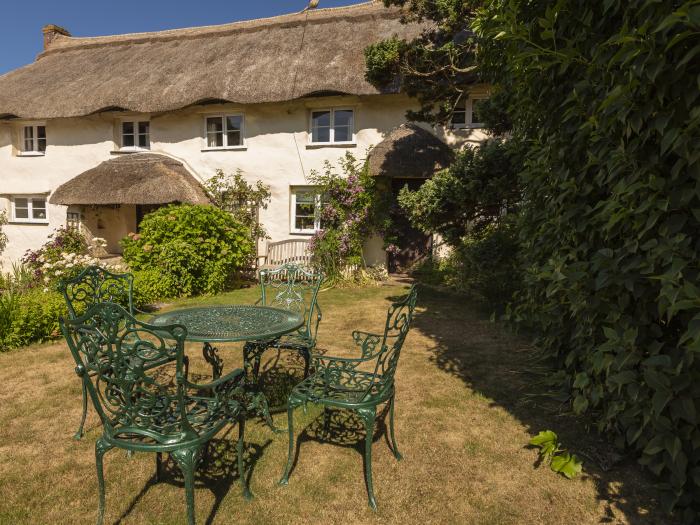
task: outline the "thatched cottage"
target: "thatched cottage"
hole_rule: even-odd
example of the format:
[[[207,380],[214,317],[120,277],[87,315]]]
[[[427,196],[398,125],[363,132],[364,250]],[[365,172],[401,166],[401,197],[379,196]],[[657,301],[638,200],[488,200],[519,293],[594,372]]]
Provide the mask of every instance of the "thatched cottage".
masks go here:
[[[208,202],[200,183],[221,169],[230,174],[240,169],[248,180],[270,184],[274,200],[260,216],[273,241],[310,236],[318,226],[310,212],[320,201],[306,180],[310,170],[320,170],[326,160],[335,162],[348,151],[363,159],[374,146],[370,164],[374,176],[390,177],[398,188],[404,180],[421,180],[445,162],[445,143],[452,145],[483,138],[474,108],[484,92],[476,88],[462,111],[455,114],[455,129],[435,130],[406,124],[405,112],[416,103],[396,90],[379,91],[364,79],[364,47],[392,35],[410,38],[420,33],[420,26],[400,24],[398,11],[386,9],[379,1],[349,7],[318,10],[216,26],[80,39],[54,24],[44,27],[44,49],[34,63],[0,76],[0,210],[6,210],[10,223],[4,229],[10,239],[2,261],[18,260],[26,249],[39,247],[56,227],[68,223],[77,224],[94,236],[106,238],[109,252],[120,253],[119,240],[138,227],[140,219],[153,207],[172,202]],[[380,240],[369,239],[366,252],[368,263],[385,262]]]

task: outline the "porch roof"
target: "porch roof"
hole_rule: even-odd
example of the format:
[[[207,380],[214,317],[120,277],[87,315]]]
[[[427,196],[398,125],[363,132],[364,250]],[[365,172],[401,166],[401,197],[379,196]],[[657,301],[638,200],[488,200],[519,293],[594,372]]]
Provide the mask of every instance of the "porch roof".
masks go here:
[[[133,153],[103,162],[97,166],[82,173],[57,188],[48,201],[53,204],[70,205],[152,204],[164,204],[174,202],[198,204],[209,204],[210,202],[203,188],[182,163],[168,156],[150,153]]]
[[[429,131],[413,123],[407,123],[396,128],[389,133],[384,140],[375,146],[370,153],[368,161],[370,175],[374,177],[407,178],[429,178],[436,172],[449,166],[454,156],[451,148]]]

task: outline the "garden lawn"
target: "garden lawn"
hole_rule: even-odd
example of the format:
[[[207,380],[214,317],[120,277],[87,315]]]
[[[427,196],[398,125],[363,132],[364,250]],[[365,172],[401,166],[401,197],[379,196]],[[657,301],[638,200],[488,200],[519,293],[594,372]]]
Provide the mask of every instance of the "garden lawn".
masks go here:
[[[195,498],[198,523],[353,523],[490,524],[669,523],[667,517],[658,514],[652,483],[629,458],[605,472],[600,468],[614,455],[609,446],[584,431],[583,423],[559,411],[566,407],[547,401],[533,362],[533,351],[525,342],[493,324],[463,298],[421,288],[414,325],[405,344],[397,376],[397,438],[404,460],[397,463],[387,446],[383,424],[378,424],[373,451],[374,483],[379,509],[375,514],[367,506],[361,454],[364,439],[355,420],[344,418],[351,431],[342,435],[344,447],[325,443],[318,438],[319,410],[310,405],[307,413],[296,410],[296,431],[305,435],[288,487],[277,486],[286,459],[287,433],[275,434],[256,419],[247,425],[247,472],[255,499],[247,503],[242,497],[233,462],[235,431],[220,434],[210,455],[212,460],[200,469]],[[80,442],[72,439],[81,413],[80,386],[68,348],[61,342],[0,354],[0,523],[92,523],[97,514],[97,486],[94,463],[94,443],[101,433],[98,419],[90,406],[86,435]],[[181,476],[169,461],[164,482],[154,483],[154,454],[136,454],[130,458],[123,451],[113,450],[104,457],[107,486],[106,523],[185,523],[185,504]],[[381,331],[389,299],[401,294],[405,285],[396,285],[371,288],[321,291],[320,300],[324,315],[319,332],[319,348],[332,354],[349,355],[353,347],[350,336],[352,329]],[[584,459],[584,475],[570,481],[537,463],[537,452],[526,445],[530,437],[546,427],[559,433],[564,446]],[[168,308],[197,304],[253,303],[258,290],[246,289],[209,298],[179,301]],[[222,350],[226,370],[240,364],[240,348],[233,345]],[[207,371],[197,346],[189,348],[195,373]],[[298,370],[301,363],[285,354],[276,365]],[[286,429],[286,414],[275,414],[276,425]],[[278,355],[270,350],[268,362]]]

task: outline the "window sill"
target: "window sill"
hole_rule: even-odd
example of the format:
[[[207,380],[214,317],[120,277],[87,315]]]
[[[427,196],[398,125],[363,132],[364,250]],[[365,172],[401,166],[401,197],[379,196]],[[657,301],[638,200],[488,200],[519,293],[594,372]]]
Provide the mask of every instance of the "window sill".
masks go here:
[[[311,236],[317,233],[317,231],[310,231],[312,230],[304,231],[296,231],[292,230],[289,234],[291,235],[302,236]]]
[[[25,220],[12,220],[7,222],[8,225],[31,225],[46,226],[50,223],[49,222],[48,220],[44,221],[40,221],[36,220],[35,221]]]
[[[20,152],[16,155],[19,157],[43,157],[45,156],[45,152],[26,151],[24,152]]]
[[[144,148],[140,148],[142,149],[121,149],[110,151],[110,154],[114,155],[131,154],[149,152],[152,150]]]
[[[243,145],[241,146],[224,147],[210,148],[203,148],[202,147],[201,152],[205,152],[226,151],[244,151],[248,149],[247,146]]]
[[[306,149],[311,149],[332,148],[353,148],[358,145],[354,142],[336,142],[332,143],[306,143]]]
[[[474,124],[470,125],[466,125],[452,126],[449,128],[453,131],[470,131],[474,130],[485,129],[485,125],[483,124]]]

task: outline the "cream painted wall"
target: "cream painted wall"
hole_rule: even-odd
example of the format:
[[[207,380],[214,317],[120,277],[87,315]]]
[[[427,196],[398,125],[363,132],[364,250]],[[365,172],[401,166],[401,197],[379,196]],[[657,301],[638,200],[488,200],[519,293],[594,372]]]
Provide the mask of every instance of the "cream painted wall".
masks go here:
[[[388,132],[406,121],[405,112],[414,105],[406,96],[392,95],[364,97],[326,97],[300,100],[287,103],[237,106],[231,104],[198,106],[168,113],[150,115],[151,151],[165,153],[183,161],[200,181],[210,178],[219,168],[230,174],[240,169],[249,181],[260,180],[270,185],[273,197],[270,206],[261,213],[261,220],[274,241],[300,236],[290,232],[290,186],[308,184],[307,177],[312,170],[322,170],[325,160],[335,164],[347,151],[364,160],[370,147],[381,141]],[[15,145],[22,122],[0,122],[0,209],[9,209],[9,194],[47,194],[63,183],[104,161],[114,157],[116,131],[119,118],[127,115],[111,112],[88,117],[46,120],[47,146],[46,155],[42,157],[17,157]],[[309,119],[312,108],[340,107],[355,108],[355,145],[339,147],[319,147],[309,145]],[[12,224],[5,227],[10,242],[0,262],[6,264],[21,257],[25,250],[39,247],[55,228],[65,223],[66,207],[49,205],[49,225]],[[245,147],[236,150],[204,151],[204,119],[206,115],[239,112],[245,114]],[[111,233],[96,229],[96,224],[87,224],[94,235],[108,238],[109,250],[118,250],[118,238],[133,230],[132,213],[123,207],[110,220]],[[484,138],[480,130],[452,132],[440,130],[437,135],[455,146]],[[368,242],[366,257],[368,263],[384,262],[385,256],[380,241]],[[263,242],[259,251],[265,252]]]

